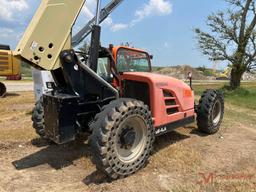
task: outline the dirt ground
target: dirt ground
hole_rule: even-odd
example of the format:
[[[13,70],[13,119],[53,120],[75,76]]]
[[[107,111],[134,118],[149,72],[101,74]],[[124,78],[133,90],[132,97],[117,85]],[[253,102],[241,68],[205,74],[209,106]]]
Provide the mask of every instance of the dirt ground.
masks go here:
[[[45,141],[38,138],[32,128],[30,119],[34,101],[32,92],[21,92],[17,93],[9,93],[6,98],[0,100],[0,192],[13,192],[17,191],[21,192],[34,191],[59,191],[63,192],[78,191],[115,191],[119,192],[134,191],[148,191],[199,192],[204,191],[211,192],[220,191],[227,192],[225,191],[256,192],[256,112],[245,108],[238,108],[232,105],[226,105],[226,113],[224,122],[219,133],[211,136],[202,135],[197,130],[195,124],[185,128],[181,128],[176,131],[161,137],[157,138],[154,151],[146,167],[134,175],[124,179],[110,182],[101,173],[97,172],[90,159],[90,149],[86,142],[78,141],[68,144],[60,146],[50,144]]]

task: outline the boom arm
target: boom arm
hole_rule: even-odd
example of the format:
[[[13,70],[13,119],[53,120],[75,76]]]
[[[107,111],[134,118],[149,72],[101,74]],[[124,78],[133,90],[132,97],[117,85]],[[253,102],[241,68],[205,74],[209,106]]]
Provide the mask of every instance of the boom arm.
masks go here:
[[[92,31],[92,27],[95,25],[96,21],[96,17],[95,17],[92,19],[72,38],[72,46],[74,47],[76,46],[84,40]],[[113,0],[103,8],[100,13],[100,23],[104,21],[114,10],[116,8],[124,1],[122,0]]]
[[[41,69],[51,71],[60,68],[60,61],[59,56],[62,51],[70,49],[74,46],[78,45],[85,37],[92,32],[93,27],[96,23],[96,17],[93,18],[79,33],[74,36],[73,41],[71,36],[72,28],[86,0],[45,0],[41,2],[41,3],[37,11],[18,45],[14,53],[15,56],[27,61],[29,64]],[[99,22],[104,21],[108,16],[123,0],[112,0],[106,7],[101,10],[100,15]]]
[[[15,56],[20,57],[28,61],[28,63],[42,69],[49,70],[54,70],[61,67],[59,57],[60,53],[64,50],[71,49],[71,34],[72,28],[86,0],[43,0],[40,5],[37,11],[18,45],[15,51]]]

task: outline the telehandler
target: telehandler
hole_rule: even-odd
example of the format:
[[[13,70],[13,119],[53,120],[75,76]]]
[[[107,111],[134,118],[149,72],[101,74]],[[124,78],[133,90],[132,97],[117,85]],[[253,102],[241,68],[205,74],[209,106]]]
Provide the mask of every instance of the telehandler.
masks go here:
[[[78,135],[84,132],[90,133],[89,143],[91,147],[93,160],[97,168],[111,178],[115,179],[133,174],[143,167],[148,159],[152,150],[155,137],[166,133],[180,127],[193,123],[196,118],[199,130],[208,134],[215,134],[219,129],[224,115],[224,101],[222,93],[216,90],[206,90],[203,94],[198,105],[195,104],[193,89],[182,81],[169,77],[151,73],[151,57],[146,51],[123,46],[110,46],[106,48],[100,46],[100,36],[101,30],[100,23],[113,7],[117,6],[122,0],[111,0],[109,10],[101,9],[101,0],[97,0],[97,9],[95,19],[88,25],[91,29],[91,43],[89,53],[77,53],[72,46],[82,41],[89,30],[83,29],[72,39],[72,27],[86,0],[43,0],[41,4],[14,53],[15,57],[39,69],[51,71],[55,82],[48,82],[47,86],[53,90],[45,94],[37,104],[33,112],[33,122],[38,134],[53,141],[58,144],[66,143],[76,139]]]

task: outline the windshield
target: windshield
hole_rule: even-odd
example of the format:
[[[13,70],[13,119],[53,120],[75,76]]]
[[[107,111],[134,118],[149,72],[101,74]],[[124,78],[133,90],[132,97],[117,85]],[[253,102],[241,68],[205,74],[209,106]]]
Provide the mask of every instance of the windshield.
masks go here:
[[[117,55],[117,68],[118,72],[149,72],[151,71],[150,66],[150,61],[149,57],[147,53],[137,51],[126,49],[119,49]]]

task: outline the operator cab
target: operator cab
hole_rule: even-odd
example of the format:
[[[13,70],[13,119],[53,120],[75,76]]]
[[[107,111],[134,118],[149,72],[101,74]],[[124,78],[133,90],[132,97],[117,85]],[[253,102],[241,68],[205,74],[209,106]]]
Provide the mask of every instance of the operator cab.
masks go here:
[[[115,52],[116,64],[117,71],[120,73],[127,72],[151,72],[151,63],[149,54],[147,52],[140,50],[127,47],[118,47]]]
[[[151,59],[152,57],[146,52],[141,50],[128,47],[121,46],[119,47],[114,47],[109,51],[104,50],[104,49],[99,52],[99,56],[98,63],[97,74],[105,80],[110,83],[113,82],[114,77],[122,75],[125,72],[151,72],[152,69],[151,64]]]

